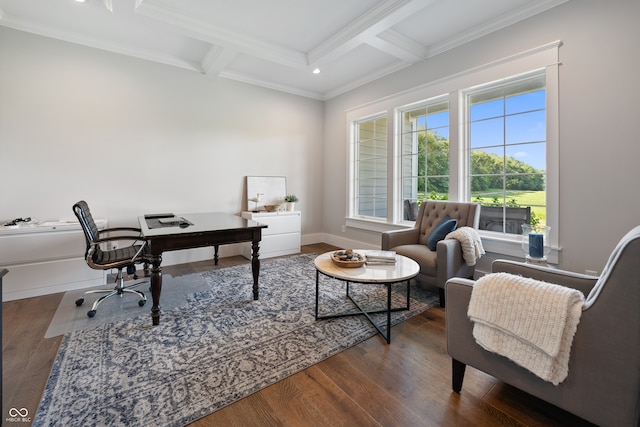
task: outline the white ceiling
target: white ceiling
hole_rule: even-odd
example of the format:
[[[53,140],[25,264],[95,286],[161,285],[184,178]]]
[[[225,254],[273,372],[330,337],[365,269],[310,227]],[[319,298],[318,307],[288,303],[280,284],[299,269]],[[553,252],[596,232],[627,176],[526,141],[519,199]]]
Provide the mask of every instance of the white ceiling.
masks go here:
[[[228,78],[313,98],[325,100],[386,75],[561,4],[569,0],[86,0],[85,4],[70,0],[0,0],[0,25],[45,36],[184,68],[208,75]],[[316,68],[322,70],[318,75],[311,72]]]

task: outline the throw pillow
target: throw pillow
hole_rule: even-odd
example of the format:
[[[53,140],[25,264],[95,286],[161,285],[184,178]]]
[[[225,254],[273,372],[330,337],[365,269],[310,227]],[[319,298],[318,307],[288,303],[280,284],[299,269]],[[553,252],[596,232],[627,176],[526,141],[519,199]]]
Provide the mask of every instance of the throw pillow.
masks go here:
[[[447,215],[437,224],[431,232],[427,239],[427,246],[430,250],[434,251],[436,250],[437,242],[444,239],[447,234],[455,230],[457,226],[458,220],[452,219]]]

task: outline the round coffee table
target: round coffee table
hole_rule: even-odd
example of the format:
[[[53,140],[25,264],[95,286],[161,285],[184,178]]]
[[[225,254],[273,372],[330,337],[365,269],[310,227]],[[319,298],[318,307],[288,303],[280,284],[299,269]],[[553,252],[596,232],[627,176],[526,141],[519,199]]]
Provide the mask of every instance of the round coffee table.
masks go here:
[[[316,292],[315,315],[316,320],[359,315],[363,315],[367,318],[386,341],[390,344],[391,320],[391,312],[410,309],[410,280],[419,273],[419,265],[413,260],[401,255],[396,255],[396,264],[384,265],[376,264],[372,265],[366,264],[360,267],[352,268],[339,266],[332,261],[331,256],[334,251],[319,255],[314,261],[316,272]],[[331,278],[346,282],[346,295],[359,311],[319,316],[319,281],[320,273]],[[387,309],[370,311],[360,306],[349,294],[349,286],[351,282],[355,283],[377,285],[384,285],[387,289]],[[393,308],[391,301],[391,285],[406,281],[406,306]],[[386,332],[369,316],[376,313],[386,313]],[[353,250],[365,256],[368,250]]]

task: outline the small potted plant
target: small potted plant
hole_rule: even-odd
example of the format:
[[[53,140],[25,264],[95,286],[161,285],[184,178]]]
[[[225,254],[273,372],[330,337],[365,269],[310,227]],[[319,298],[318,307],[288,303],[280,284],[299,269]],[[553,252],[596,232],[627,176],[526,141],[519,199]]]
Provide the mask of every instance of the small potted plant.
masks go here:
[[[289,194],[285,196],[285,202],[287,211],[291,211],[295,210],[295,203],[299,200],[297,196],[294,194]]]

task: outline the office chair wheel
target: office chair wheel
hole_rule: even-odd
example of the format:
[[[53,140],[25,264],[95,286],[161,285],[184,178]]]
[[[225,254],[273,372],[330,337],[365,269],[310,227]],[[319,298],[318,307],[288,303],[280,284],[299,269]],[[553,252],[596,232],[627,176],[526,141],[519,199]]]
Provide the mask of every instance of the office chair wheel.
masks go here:
[[[96,312],[96,310],[91,310],[87,312],[87,316],[91,318],[95,316]]]
[[[139,300],[138,305],[141,307],[145,305],[146,304],[146,300]]]
[[[76,306],[81,306],[84,302],[84,297],[82,297],[78,299],[75,302]]]

